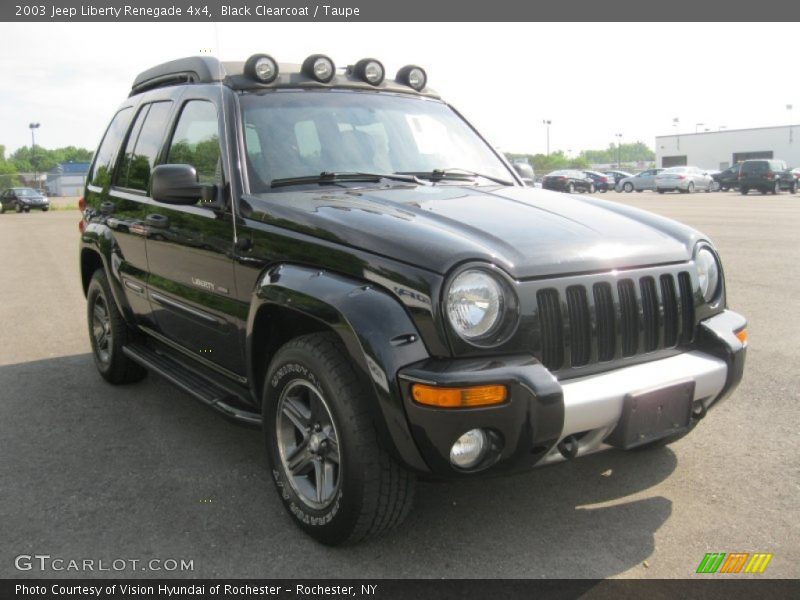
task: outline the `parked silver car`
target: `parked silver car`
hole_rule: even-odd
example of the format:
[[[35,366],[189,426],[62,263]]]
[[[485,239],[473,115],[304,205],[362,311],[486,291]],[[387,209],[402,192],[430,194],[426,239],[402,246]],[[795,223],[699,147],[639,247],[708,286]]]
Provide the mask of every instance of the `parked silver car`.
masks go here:
[[[712,176],[705,170],[692,166],[680,166],[668,168],[664,170],[655,177],[655,187],[659,194],[668,191],[677,191],[681,193],[690,193],[701,190],[708,192],[712,191],[714,186],[714,181]]]
[[[651,190],[655,189],[655,176],[665,169],[657,168],[643,171],[632,176],[623,179],[618,182],[615,189],[619,192],[622,191],[629,193],[633,191],[641,192],[645,190]]]

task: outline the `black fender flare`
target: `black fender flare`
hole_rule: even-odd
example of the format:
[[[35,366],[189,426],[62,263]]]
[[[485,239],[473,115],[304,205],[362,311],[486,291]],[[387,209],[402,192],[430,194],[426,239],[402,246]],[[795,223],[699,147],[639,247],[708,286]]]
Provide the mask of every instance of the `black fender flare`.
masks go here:
[[[109,228],[98,223],[90,223],[81,236],[79,255],[79,266],[81,270],[81,278],[92,275],[83,273],[84,265],[84,255],[87,251],[98,255],[112,290],[113,299],[120,313],[128,324],[133,324],[135,320],[130,306],[125,295],[119,270],[119,266],[122,260],[115,250],[116,244]]]
[[[374,392],[373,420],[382,439],[388,441],[386,448],[408,467],[421,472],[430,471],[413,440],[409,427],[397,374],[402,367],[430,357],[412,320],[401,303],[388,293],[373,284],[330,272],[293,264],[271,266],[260,278],[253,293],[247,325],[246,354],[249,381],[254,398],[261,399],[257,389],[256,367],[253,354],[255,321],[259,312],[265,305],[275,305],[296,311],[323,323],[340,337],[360,377],[369,384]]]

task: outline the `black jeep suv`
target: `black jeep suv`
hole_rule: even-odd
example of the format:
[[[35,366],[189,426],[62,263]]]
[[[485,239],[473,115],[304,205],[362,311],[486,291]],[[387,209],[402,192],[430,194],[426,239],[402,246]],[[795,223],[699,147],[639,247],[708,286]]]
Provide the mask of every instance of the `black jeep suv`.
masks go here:
[[[758,190],[763,194],[770,193],[777,194],[784,190],[794,193],[796,185],[794,175],[783,160],[767,159],[754,159],[743,161],[740,166],[738,181],[741,195],[745,195],[752,189]]]
[[[276,488],[290,515],[301,528],[325,544],[351,543],[399,524],[410,509],[416,476],[462,478],[552,463],[612,447],[626,449],[671,442],[690,430],[738,384],[743,370],[746,342],[744,318],[727,309],[725,283],[718,254],[708,237],[678,223],[623,205],[524,187],[511,166],[450,106],[428,87],[423,69],[407,66],[389,81],[380,62],[368,58],[339,71],[328,57],[315,54],[299,66],[279,65],[268,55],[257,55],[242,63],[222,63],[210,57],[179,59],[139,74],[129,96],[116,111],[96,153],[82,201],[80,260],[94,360],[101,375],[112,384],[134,383],[151,370],[234,421],[261,426]]]

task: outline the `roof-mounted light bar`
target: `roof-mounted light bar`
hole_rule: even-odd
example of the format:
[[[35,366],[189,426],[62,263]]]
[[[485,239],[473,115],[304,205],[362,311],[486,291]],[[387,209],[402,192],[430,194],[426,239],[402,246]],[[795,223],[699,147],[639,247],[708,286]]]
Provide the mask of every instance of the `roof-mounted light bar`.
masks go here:
[[[277,80],[279,73],[279,66],[276,60],[268,54],[254,54],[248,58],[244,65],[244,76],[261,84],[269,84]],[[375,87],[379,86],[385,81],[386,73],[384,66],[379,60],[372,58],[363,58],[353,65],[347,67],[346,72],[351,82],[354,78]],[[301,73],[312,80],[325,84],[331,83],[336,75],[336,66],[331,58],[322,54],[314,54],[304,60],[301,67]],[[406,65],[398,71],[394,82],[389,82],[390,87],[397,85],[407,86],[417,92],[422,92],[427,86],[427,75],[424,69],[416,65]]]

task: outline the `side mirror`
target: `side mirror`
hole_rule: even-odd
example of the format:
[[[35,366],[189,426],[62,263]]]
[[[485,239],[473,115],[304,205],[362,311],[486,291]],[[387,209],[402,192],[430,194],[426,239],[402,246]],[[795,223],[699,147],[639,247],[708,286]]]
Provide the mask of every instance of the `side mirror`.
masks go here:
[[[525,163],[513,163],[513,167],[515,171],[520,178],[526,186],[533,186],[534,182],[534,170],[529,164]]]
[[[199,183],[195,168],[186,164],[165,164],[156,166],[153,170],[151,176],[151,197],[157,201],[170,204],[191,205],[201,200],[205,202],[213,202],[216,198],[216,185]]]

